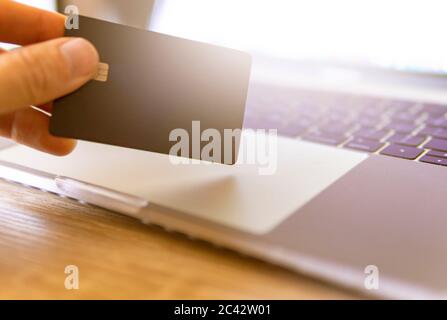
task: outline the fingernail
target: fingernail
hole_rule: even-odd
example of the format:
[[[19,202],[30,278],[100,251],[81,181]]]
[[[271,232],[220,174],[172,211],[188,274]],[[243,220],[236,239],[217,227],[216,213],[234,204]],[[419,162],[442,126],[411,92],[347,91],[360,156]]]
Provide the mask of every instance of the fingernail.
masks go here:
[[[96,73],[98,65],[99,59],[98,54],[94,46],[89,42],[81,38],[75,38],[64,43],[61,47],[61,51],[70,69],[73,78],[93,76]]]

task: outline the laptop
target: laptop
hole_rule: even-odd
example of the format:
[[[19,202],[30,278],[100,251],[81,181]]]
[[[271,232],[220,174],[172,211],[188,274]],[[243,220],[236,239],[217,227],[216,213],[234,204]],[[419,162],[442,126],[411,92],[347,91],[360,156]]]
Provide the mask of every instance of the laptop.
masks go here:
[[[254,57],[254,68],[248,96],[244,125],[246,129],[277,129],[278,133],[274,173],[259,174],[260,165],[242,164],[231,166],[216,164],[174,165],[165,155],[81,141],[70,156],[58,158],[7,142],[2,144],[0,152],[0,176],[4,179],[39,188],[131,216],[148,224],[153,224],[222,246],[365,294],[383,298],[445,298],[447,287],[447,217],[445,213],[447,189],[447,49],[442,40],[445,19],[437,18],[443,11],[435,3],[394,1],[334,1],[330,4],[321,0],[284,2],[235,1],[172,0],[156,1],[150,25],[152,30],[250,51]]]

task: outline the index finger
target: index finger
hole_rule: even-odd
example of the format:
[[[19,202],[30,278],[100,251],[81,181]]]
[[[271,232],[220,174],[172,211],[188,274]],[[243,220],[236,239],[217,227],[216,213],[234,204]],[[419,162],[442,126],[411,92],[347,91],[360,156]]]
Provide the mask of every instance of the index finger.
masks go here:
[[[8,0],[0,0],[0,42],[4,42],[21,45],[25,45],[44,41],[63,36],[64,32],[65,16],[61,14],[43,10]]]

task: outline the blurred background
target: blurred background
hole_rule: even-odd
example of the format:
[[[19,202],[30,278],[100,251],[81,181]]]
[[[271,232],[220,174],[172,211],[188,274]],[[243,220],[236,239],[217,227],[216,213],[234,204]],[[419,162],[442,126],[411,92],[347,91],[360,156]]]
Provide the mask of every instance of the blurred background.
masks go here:
[[[388,69],[443,75],[447,72],[447,45],[445,38],[447,4],[445,0],[311,0],[110,0],[28,0],[23,2],[40,7],[54,10],[58,4],[60,12],[67,4],[74,4],[79,7],[81,14],[187,38],[218,44],[248,51],[257,57],[271,57],[290,60],[370,66]]]
[[[59,11],[63,12],[63,9],[68,5],[76,5],[79,9],[81,14],[113,22],[115,22],[141,28],[148,28],[153,7],[155,0],[132,0],[130,1],[122,0],[57,0]]]

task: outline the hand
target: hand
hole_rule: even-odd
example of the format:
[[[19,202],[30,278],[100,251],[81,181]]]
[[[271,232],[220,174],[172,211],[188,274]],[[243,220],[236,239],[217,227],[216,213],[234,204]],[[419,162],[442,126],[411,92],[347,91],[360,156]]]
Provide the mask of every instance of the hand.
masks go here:
[[[19,44],[23,47],[10,51],[0,51],[0,135],[11,139],[39,150],[58,155],[65,155],[72,151],[76,144],[75,140],[55,137],[49,133],[49,117],[43,113],[29,107],[36,106],[51,113],[52,105],[51,101],[75,90],[91,79],[95,74],[99,60],[97,50],[87,41],[80,38],[60,38],[64,35],[65,16],[56,13],[44,11],[7,0],[0,0],[0,42]]]

